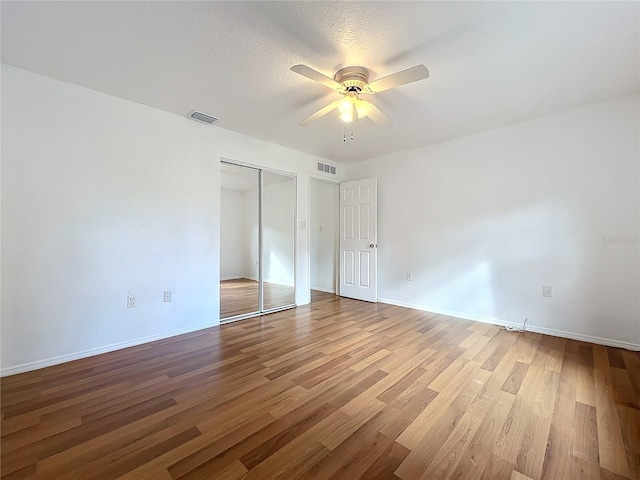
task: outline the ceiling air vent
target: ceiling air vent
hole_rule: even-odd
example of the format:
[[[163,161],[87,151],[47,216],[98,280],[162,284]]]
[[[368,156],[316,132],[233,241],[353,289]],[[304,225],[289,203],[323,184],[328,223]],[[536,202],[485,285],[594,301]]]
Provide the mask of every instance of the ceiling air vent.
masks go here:
[[[319,162],[317,164],[317,170],[321,172],[327,173],[335,175],[336,173],[336,168],[337,167]]]
[[[187,115],[187,117],[192,119],[203,123],[212,124],[218,120],[218,118],[212,116],[204,113],[193,110]]]

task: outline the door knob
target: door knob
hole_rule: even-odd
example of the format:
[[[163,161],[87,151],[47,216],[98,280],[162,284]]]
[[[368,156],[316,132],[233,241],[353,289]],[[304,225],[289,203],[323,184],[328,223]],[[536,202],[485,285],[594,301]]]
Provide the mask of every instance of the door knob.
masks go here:
[[[372,243],[372,244],[369,245],[369,248],[375,248],[376,246],[376,245]]]

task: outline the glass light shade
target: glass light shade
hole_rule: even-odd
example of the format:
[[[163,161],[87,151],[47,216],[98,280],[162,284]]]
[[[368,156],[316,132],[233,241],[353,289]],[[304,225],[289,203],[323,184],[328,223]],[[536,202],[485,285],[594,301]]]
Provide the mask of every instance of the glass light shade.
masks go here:
[[[340,118],[343,122],[348,123],[353,121],[354,99],[350,96],[346,96],[339,102],[338,109],[340,113]]]
[[[342,115],[348,114],[348,113],[352,115],[353,107],[353,101],[351,97],[345,96],[343,100],[341,100],[339,104],[338,109]]]
[[[343,113],[340,116],[340,118],[343,122],[348,123],[352,122],[353,120],[353,114],[350,110],[349,112]]]
[[[371,103],[363,100],[357,99],[355,103],[355,105],[357,112],[358,118],[362,118],[368,116],[371,111]]]

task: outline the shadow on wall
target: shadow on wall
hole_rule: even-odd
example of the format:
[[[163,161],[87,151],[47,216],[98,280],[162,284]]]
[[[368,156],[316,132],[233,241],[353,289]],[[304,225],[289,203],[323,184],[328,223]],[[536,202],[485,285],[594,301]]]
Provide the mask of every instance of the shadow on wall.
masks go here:
[[[554,304],[549,298],[542,298],[542,285],[552,285],[566,296],[560,302],[578,300],[581,294],[581,278],[586,265],[585,248],[588,233],[578,221],[579,215],[569,206],[549,202],[531,207],[490,215],[470,221],[444,225],[433,225],[430,231],[439,232],[437,236],[427,235],[414,239],[411,245],[381,242],[381,268],[388,269],[389,259],[401,257],[401,250],[420,253],[420,257],[408,263],[421,267],[413,272],[414,280],[389,289],[393,298],[406,299],[422,308],[462,315],[519,323],[533,312],[537,312],[538,322],[553,318]]]

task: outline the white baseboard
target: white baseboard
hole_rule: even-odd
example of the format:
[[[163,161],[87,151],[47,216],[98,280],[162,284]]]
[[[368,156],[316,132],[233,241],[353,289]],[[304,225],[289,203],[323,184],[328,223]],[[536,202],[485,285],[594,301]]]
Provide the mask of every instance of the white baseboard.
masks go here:
[[[39,369],[88,357],[122,349],[147,343],[171,337],[212,327],[220,324],[216,322],[214,323],[197,325],[197,326],[174,330],[127,341],[107,345],[77,352],[72,353],[7,367],[0,369],[0,377],[2,377]]]
[[[336,294],[335,289],[329,289],[322,287],[315,286],[311,286],[311,290],[315,290],[320,291],[327,293]]]
[[[242,275],[236,275],[234,276],[228,276],[222,277],[221,276],[220,281],[237,280],[242,279],[245,277]]]
[[[528,331],[580,341],[625,349],[635,351],[640,351],[640,345],[628,342],[618,340],[586,335],[578,333],[536,326],[529,323],[527,327]],[[380,298],[377,300],[381,303],[415,309],[427,312],[469,320],[503,326],[510,326],[521,327],[522,323],[509,322],[491,318],[473,315],[466,313],[445,310],[433,309],[429,309],[413,304],[387,299]]]

